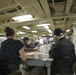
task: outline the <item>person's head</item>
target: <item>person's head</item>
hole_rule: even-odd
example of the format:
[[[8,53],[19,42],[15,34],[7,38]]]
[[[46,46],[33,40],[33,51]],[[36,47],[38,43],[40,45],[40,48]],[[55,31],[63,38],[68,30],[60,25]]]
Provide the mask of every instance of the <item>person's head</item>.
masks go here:
[[[8,27],[7,26],[4,30],[6,37],[9,38],[10,37],[15,38],[15,30],[12,28]]]
[[[59,40],[60,39],[64,37],[64,33],[62,29],[58,28],[57,27],[54,31],[54,40],[56,44]]]
[[[27,44],[29,42],[29,38],[28,37],[24,37],[23,40],[24,44]]]

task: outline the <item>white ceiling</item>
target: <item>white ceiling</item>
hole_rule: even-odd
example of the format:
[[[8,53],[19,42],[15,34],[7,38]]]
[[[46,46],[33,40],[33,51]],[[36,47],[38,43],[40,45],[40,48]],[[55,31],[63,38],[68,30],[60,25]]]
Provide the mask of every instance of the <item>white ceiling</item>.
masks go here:
[[[35,34],[35,35],[39,35],[43,34],[47,35],[49,34],[44,27],[38,27],[35,25],[45,23],[50,23],[49,29],[50,28],[52,30],[53,30],[58,27],[62,28],[64,30],[72,28],[73,24],[76,24],[76,0],[0,0],[0,34],[3,34],[3,31],[4,27],[9,26],[15,28],[16,31],[23,31],[27,33],[25,34],[31,36]],[[32,21],[22,22],[17,22],[13,20],[12,21],[12,17],[18,16],[20,15],[24,15],[27,14],[31,14],[33,16],[33,20]],[[25,25],[28,26],[32,29],[28,30],[27,30],[25,29],[21,27]],[[38,32],[39,33],[34,33],[30,32],[33,30],[37,30]]]

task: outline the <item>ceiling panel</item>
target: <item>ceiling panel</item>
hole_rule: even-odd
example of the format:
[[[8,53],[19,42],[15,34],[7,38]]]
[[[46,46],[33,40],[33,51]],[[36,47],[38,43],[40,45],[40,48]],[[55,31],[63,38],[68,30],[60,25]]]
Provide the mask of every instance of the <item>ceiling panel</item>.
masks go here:
[[[0,26],[1,30],[0,28],[0,33],[3,33],[3,29],[5,26],[9,26],[15,28],[18,33],[19,30],[24,31],[28,34],[26,35],[33,35],[33,33],[31,33],[31,31],[36,29],[39,32],[35,34],[36,36],[36,34],[39,35],[45,34],[45,35],[49,34],[44,27],[38,27],[35,25],[39,24],[50,23],[49,29],[50,28],[52,30],[53,30],[58,27],[63,28],[61,29],[65,30],[69,28],[72,28],[72,25],[75,24],[76,24],[76,0],[6,0],[8,1],[4,0],[0,0]],[[12,17],[24,15],[26,15],[27,14],[31,14],[33,17],[31,21],[20,22],[12,20]],[[28,30],[24,29],[21,27],[25,25],[28,26],[32,29]]]

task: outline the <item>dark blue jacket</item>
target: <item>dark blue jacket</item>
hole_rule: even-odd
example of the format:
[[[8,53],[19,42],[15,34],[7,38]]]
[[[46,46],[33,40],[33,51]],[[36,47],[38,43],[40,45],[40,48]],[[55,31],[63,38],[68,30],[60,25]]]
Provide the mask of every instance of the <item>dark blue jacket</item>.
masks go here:
[[[74,45],[71,41],[65,38],[61,38],[58,42],[58,43],[53,46],[55,47],[52,47],[49,51],[50,58],[53,58],[54,59],[53,63],[54,67],[64,66],[70,65],[76,60],[75,56],[75,52]],[[66,74],[66,71],[65,66],[64,68],[65,69],[59,68],[59,70],[63,72],[63,69]],[[66,68],[69,69],[69,67]]]

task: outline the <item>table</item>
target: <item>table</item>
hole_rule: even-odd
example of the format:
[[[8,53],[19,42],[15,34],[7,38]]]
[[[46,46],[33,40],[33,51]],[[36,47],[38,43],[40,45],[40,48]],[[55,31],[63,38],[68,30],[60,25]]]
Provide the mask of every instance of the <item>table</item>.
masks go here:
[[[51,70],[51,67],[50,67],[52,63],[53,59],[51,59],[53,58],[49,59],[49,55],[44,53],[36,52],[30,52],[32,53],[27,53],[27,56],[26,65],[33,66],[46,66],[47,68],[47,75],[51,75],[51,71],[50,73]]]

